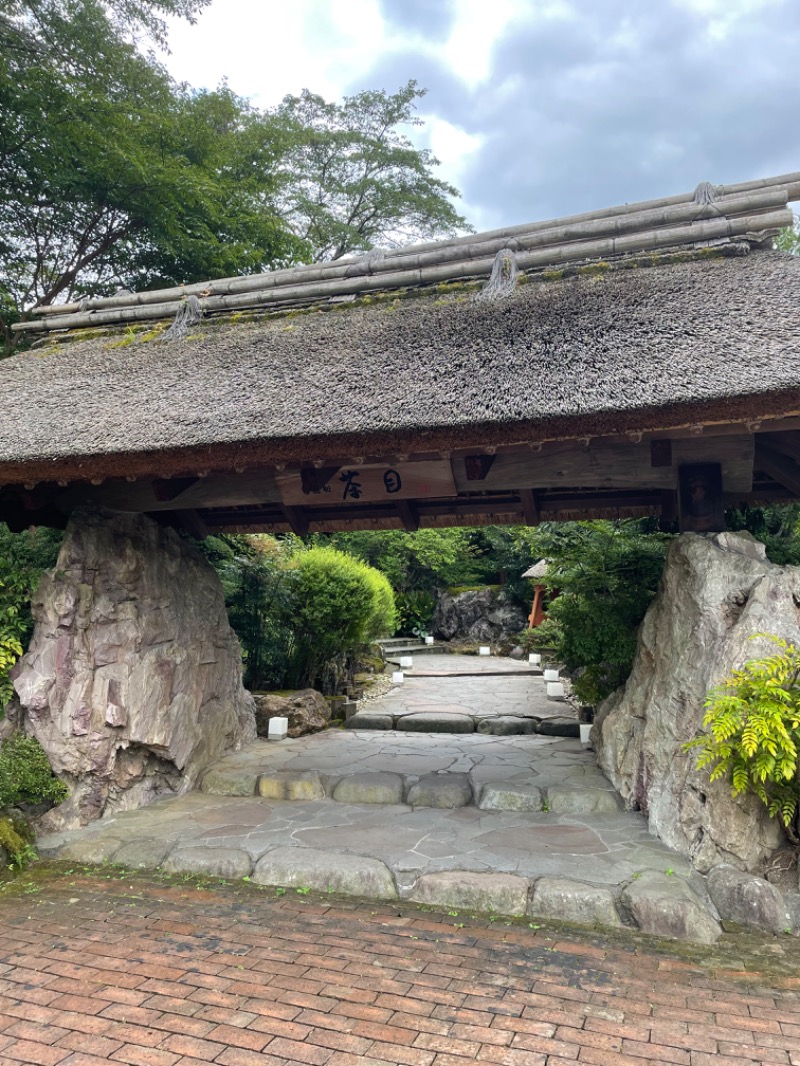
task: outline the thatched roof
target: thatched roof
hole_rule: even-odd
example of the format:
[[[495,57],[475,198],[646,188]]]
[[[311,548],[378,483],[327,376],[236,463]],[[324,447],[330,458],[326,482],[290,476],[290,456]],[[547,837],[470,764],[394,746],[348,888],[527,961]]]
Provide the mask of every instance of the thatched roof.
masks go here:
[[[174,342],[115,335],[94,336],[25,353],[1,363],[0,481],[172,472],[197,466],[398,453],[602,434],[697,422],[743,420],[800,411],[800,259],[779,253],[754,251],[742,257],[695,256],[684,262],[601,264],[569,277],[528,281],[503,300],[479,302],[459,288],[364,305],[326,305],[325,311],[243,321],[227,316],[201,322],[187,338]]]
[[[547,571],[550,564],[550,559],[541,559],[522,574],[520,577],[528,579],[541,579],[546,577]]]

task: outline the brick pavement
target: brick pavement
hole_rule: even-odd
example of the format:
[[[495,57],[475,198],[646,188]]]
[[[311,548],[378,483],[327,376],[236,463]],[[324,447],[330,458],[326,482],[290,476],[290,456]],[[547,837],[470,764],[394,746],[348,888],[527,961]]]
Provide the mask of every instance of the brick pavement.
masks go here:
[[[611,937],[423,911],[408,904],[367,904],[245,886],[203,886],[111,871],[66,873],[64,868],[25,875],[0,897],[0,1066],[99,1066],[102,1062],[141,1066],[289,1066],[468,1066],[529,1066],[591,1064],[595,1066],[745,1066],[750,1063],[800,1065],[800,946],[793,940],[727,941],[712,949],[666,947],[630,933]]]

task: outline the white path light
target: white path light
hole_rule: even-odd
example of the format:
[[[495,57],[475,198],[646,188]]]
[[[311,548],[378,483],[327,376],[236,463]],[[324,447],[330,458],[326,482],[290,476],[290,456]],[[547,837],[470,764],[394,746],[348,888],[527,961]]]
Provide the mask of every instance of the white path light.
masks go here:
[[[559,679],[559,670],[554,668],[544,669],[544,680],[547,682],[557,682]]]
[[[288,717],[274,717],[269,720],[268,731],[268,741],[278,741],[286,739],[288,732]]]
[[[392,674],[392,683],[396,684],[400,684],[404,683],[404,675],[403,671],[394,671]]]

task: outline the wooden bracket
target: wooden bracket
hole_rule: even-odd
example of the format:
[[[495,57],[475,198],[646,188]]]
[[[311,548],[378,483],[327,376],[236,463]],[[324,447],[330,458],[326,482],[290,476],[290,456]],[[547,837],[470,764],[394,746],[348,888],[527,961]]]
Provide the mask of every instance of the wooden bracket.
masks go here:
[[[794,496],[800,496],[800,467],[791,457],[763,442],[760,438],[756,437],[754,464],[755,468],[762,471],[790,491]]]
[[[152,482],[152,486],[155,499],[159,502],[170,502],[174,500],[198,482],[199,478],[195,477],[182,477],[184,478],[162,479],[157,479]]]
[[[465,465],[466,477],[467,481],[480,481],[485,480],[496,459],[496,455],[482,454],[476,455],[466,456],[464,460]]]

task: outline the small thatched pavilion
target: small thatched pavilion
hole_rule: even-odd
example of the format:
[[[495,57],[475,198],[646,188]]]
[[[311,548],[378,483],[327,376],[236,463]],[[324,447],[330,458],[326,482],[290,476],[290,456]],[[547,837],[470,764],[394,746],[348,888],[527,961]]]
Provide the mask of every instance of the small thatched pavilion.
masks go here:
[[[549,561],[546,559],[541,559],[522,574],[522,578],[534,580],[534,596],[531,610],[528,620],[530,630],[537,628],[545,618],[544,603],[544,594],[547,586],[542,581],[546,577]]]

